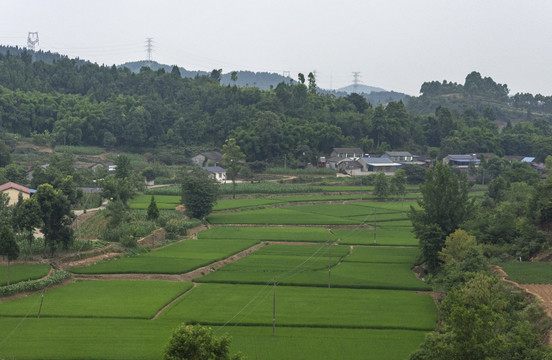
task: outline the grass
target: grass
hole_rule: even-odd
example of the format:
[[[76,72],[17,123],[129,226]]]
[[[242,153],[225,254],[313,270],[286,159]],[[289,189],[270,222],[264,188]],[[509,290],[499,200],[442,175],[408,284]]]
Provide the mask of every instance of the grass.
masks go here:
[[[79,281],[47,291],[44,298],[40,317],[82,317],[87,318],[91,317],[110,318],[141,318],[148,319],[154,316],[158,310],[175,298],[192,287],[192,283],[186,282],[152,281],[141,281],[106,280],[102,281]],[[12,316],[23,317],[29,314],[37,315],[40,307],[41,293],[28,296],[5,303],[0,306],[0,316]]]
[[[158,209],[175,209],[181,202],[181,197],[177,195],[153,195]],[[129,207],[132,209],[147,209],[151,201],[152,195],[136,195],[129,203]]]
[[[335,289],[289,286],[276,286],[277,317],[278,326],[326,327],[331,328],[361,328],[431,330],[435,327],[436,311],[432,298],[428,295],[416,294],[411,291],[380,290]],[[165,319],[180,319],[189,322],[197,322],[214,325],[224,324],[259,325],[272,325],[273,286],[214,284],[201,284],[179,300],[161,316]]]
[[[201,232],[197,234],[199,239],[223,239],[228,240],[239,239],[243,239],[263,241],[279,241],[302,242],[325,242],[336,239],[326,228],[306,227],[243,227],[217,226]]]
[[[236,194],[274,194],[297,193],[304,193],[323,192],[322,188],[318,186],[305,185],[301,184],[285,184],[266,182],[259,183],[242,183],[236,184]],[[234,193],[232,184],[219,185],[219,193],[222,195],[229,195]]]
[[[388,222],[384,223],[379,223],[374,235],[374,229],[358,228],[342,229],[340,228],[332,229],[332,232],[341,244],[362,245],[375,245],[398,246],[416,246],[419,242],[414,237],[411,231],[411,226],[395,226],[396,222]]]
[[[214,224],[242,224],[275,225],[281,224],[288,225],[359,225],[368,223],[372,224],[377,222],[398,221],[406,219],[406,213],[401,211],[403,205],[399,202],[393,203],[372,202],[364,203],[356,203],[336,204],[325,204],[303,205],[290,206],[281,208],[273,208],[225,213],[212,213],[207,217],[208,221]]]
[[[530,262],[526,261],[522,262],[516,261],[499,264],[508,275],[507,279],[514,281],[521,284],[552,284],[552,263],[548,262]]]
[[[0,357],[7,359],[37,359],[60,360],[83,359],[108,359],[112,360],[133,359],[141,359],[145,360],[162,358],[162,350],[171,335],[172,328],[176,327],[176,323],[165,323],[147,320],[128,319],[92,318],[36,318],[36,313],[26,318],[0,318]],[[30,347],[29,339],[33,339]]]
[[[416,278],[411,270],[418,250],[414,248],[382,248],[372,247],[368,248],[356,247],[349,256],[349,246],[331,246],[331,261],[329,257],[329,247],[325,245],[306,245],[302,246],[282,245],[267,245],[249,256],[226,266],[197,280],[201,282],[255,284],[268,284],[275,280],[280,284],[287,285],[327,287],[329,278],[328,266],[331,262],[331,287],[352,288],[414,290],[430,290],[431,288]]]
[[[118,360],[131,359],[142,359],[146,360],[162,358],[162,351],[174,328],[179,324],[180,320],[170,321],[126,319],[29,318],[23,320],[16,318],[0,318],[0,356],[7,359],[53,359],[68,360],[77,358]],[[358,329],[298,328],[280,327],[277,323],[276,334],[272,337],[272,327],[212,327],[217,335],[227,334],[232,338],[231,354],[240,351],[250,360],[303,359],[307,360],[330,359],[357,359],[366,358],[366,354],[370,354],[370,358],[381,360],[406,359],[411,352],[415,350],[425,337],[425,331]],[[34,346],[28,346],[30,338]]]
[[[75,267],[68,270],[74,273],[85,274],[138,273],[149,273],[178,274],[187,272],[225,258],[250,247],[259,242],[258,241],[246,240],[237,240],[232,242],[221,240],[186,240],[168,246],[158,250],[131,257],[125,257],[105,262],[101,262],[84,267]]]
[[[15,265],[11,264],[9,268],[10,272],[10,284],[14,284],[21,281],[34,280],[39,279],[45,276],[49,273],[50,268],[50,264],[19,264]],[[7,266],[0,266],[0,286],[7,285],[7,280],[8,270]]]

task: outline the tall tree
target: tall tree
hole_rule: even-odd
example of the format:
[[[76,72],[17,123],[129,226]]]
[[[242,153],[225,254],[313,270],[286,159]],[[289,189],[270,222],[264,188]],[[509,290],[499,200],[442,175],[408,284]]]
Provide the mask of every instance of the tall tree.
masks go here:
[[[23,200],[21,193],[18,200],[18,201],[13,210],[13,223],[15,230],[21,233],[22,232],[28,241],[30,254],[32,255],[32,245],[34,238],[34,230],[40,226],[41,222],[40,213],[40,209],[35,197]]]
[[[52,256],[59,244],[66,249],[73,242],[74,236],[72,228],[70,226],[75,216],[70,207],[70,203],[66,196],[59,190],[54,189],[50,184],[44,184],[39,186],[34,196],[39,205],[42,223],[41,230],[44,236],[44,247],[49,249]]]
[[[379,172],[376,176],[374,182],[374,194],[377,198],[382,199],[386,198],[389,194],[389,181],[386,176],[384,172]]]
[[[193,218],[202,219],[211,212],[216,200],[218,192],[218,185],[215,180],[209,178],[206,172],[199,168],[195,168],[192,172],[185,175],[182,184],[182,199],[186,209],[187,214]]]
[[[159,217],[159,210],[156,204],[154,196],[152,195],[150,203],[147,209],[147,219],[150,220],[154,221],[158,219]]]
[[[308,89],[310,93],[315,94],[317,89],[316,81],[315,76],[311,71],[308,75]]]
[[[420,242],[422,257],[427,263],[429,270],[435,270],[439,265],[438,253],[444,246],[446,237],[457,229],[462,223],[468,219],[474,206],[473,200],[468,200],[468,184],[465,177],[460,179],[453,174],[450,167],[439,162],[426,173],[425,183],[419,187],[424,199],[417,201],[422,210],[416,210],[412,205],[409,214],[413,224],[415,234]]]
[[[236,188],[236,177],[242,169],[241,162],[245,157],[245,154],[241,151],[240,147],[236,144],[236,140],[233,138],[231,138],[226,140],[226,141],[222,148],[223,160],[227,175],[232,181],[233,187],[233,197],[235,200]]]
[[[19,247],[15,239],[15,236],[12,230],[6,225],[2,225],[0,228],[0,255],[6,256],[8,261],[7,272],[7,285],[10,285],[10,261],[18,258],[19,252]]]

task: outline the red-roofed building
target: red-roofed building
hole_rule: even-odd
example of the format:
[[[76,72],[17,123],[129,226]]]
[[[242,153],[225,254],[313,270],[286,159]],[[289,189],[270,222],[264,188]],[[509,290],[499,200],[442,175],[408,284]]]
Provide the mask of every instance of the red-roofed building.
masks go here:
[[[17,203],[20,192],[24,199],[29,199],[33,191],[30,189],[21,185],[11,182],[0,185],[0,192],[8,194],[9,200],[8,205],[13,205]]]

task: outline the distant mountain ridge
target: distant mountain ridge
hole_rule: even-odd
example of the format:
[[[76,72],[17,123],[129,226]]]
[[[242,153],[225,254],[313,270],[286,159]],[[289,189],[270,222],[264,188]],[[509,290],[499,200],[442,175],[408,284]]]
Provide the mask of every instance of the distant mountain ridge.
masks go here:
[[[382,88],[376,87],[360,84],[354,84],[335,90],[338,92],[345,92],[349,94],[354,93],[360,94],[364,93],[365,94],[369,94],[373,92],[385,92],[386,90]]]
[[[221,84],[226,85],[235,85],[241,87],[256,87],[262,90],[270,90],[271,87],[275,87],[281,82],[289,83],[293,79],[275,73],[244,71],[236,71],[237,78],[235,82],[231,79],[233,73],[226,73],[221,75]],[[133,72],[138,73],[142,67],[149,67],[151,70],[156,71],[163,68],[166,72],[171,72],[174,66],[160,64],[154,61],[135,61],[133,62],[128,62],[120,65],[117,67],[125,67]],[[191,78],[198,76],[206,76],[210,74],[210,72],[197,70],[197,71],[188,70],[182,67],[178,67],[179,70],[182,77]]]
[[[262,90],[269,90],[275,87],[282,82],[289,83],[295,80],[288,76],[283,76],[276,73],[244,71],[236,71],[237,78],[235,82],[231,80],[232,72],[228,73],[222,74],[220,83],[224,85],[235,85],[239,87],[256,87]],[[363,96],[373,105],[385,104],[391,101],[408,100],[409,96],[405,94],[391,91],[386,91],[382,88],[369,86],[361,84],[345,86],[337,90],[332,90],[317,88],[318,93],[329,94],[338,97],[343,97],[353,93],[358,93]],[[88,61],[78,58],[71,59],[67,56],[42,50],[35,51],[29,50],[23,47],[0,45],[0,53],[4,54],[9,53],[13,55],[18,55],[26,53],[32,55],[32,61],[42,61],[49,63],[63,59],[70,59],[78,68]],[[138,73],[142,67],[148,67],[155,72],[162,68],[165,72],[171,72],[174,66],[172,65],[161,64],[155,61],[142,60],[142,61],[127,62],[116,67],[126,67],[134,73]],[[193,78],[197,76],[209,76],[210,72],[198,70],[188,70],[182,67],[178,67],[182,77],[189,78]]]

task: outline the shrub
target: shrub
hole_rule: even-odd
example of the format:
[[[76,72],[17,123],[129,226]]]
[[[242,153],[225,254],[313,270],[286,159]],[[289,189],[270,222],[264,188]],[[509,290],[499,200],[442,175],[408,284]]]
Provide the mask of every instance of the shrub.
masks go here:
[[[40,290],[52,285],[58,284],[62,282],[71,276],[71,274],[65,271],[55,270],[51,276],[45,279],[25,281],[14,284],[7,286],[0,287],[0,296],[7,296],[22,292],[27,292]]]
[[[165,226],[166,234],[166,238],[170,240],[174,240],[178,238],[178,235],[183,236],[187,234],[187,223],[183,221],[181,221],[174,219],[170,219]]]

